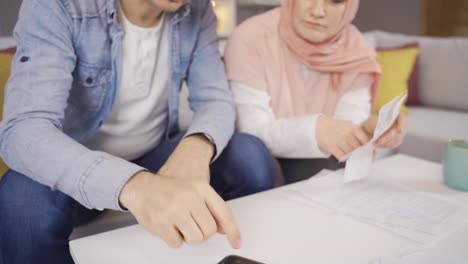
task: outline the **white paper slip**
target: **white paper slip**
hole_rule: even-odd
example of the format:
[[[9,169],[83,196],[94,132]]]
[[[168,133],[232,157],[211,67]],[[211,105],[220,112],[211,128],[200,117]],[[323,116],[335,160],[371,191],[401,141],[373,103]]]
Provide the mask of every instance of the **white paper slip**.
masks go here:
[[[401,95],[396,97],[386,104],[380,109],[377,125],[372,139],[365,145],[352,152],[347,160],[344,175],[344,182],[347,183],[363,179],[369,176],[373,158],[373,152],[374,148],[373,143],[383,135],[393,124],[396,120],[400,112],[400,108],[407,97],[407,92]]]
[[[361,180],[365,178],[369,177],[370,172],[372,167],[374,146],[370,143],[363,146],[351,153],[346,163],[344,174],[344,183],[349,183],[355,181]]]
[[[391,127],[397,118],[400,112],[400,109],[407,97],[407,92],[401,95],[396,97],[382,107],[379,112],[379,116],[377,125],[371,142],[375,142],[379,138]]]
[[[444,200],[435,196],[419,192],[397,185],[373,178],[366,181],[355,182],[348,184],[342,184],[343,178],[343,169],[323,177],[310,179],[306,186],[302,186],[300,190],[302,194],[308,201],[333,210],[338,213],[345,215],[362,222],[377,226],[401,236],[423,244],[431,244],[462,227],[468,224],[468,207]]]

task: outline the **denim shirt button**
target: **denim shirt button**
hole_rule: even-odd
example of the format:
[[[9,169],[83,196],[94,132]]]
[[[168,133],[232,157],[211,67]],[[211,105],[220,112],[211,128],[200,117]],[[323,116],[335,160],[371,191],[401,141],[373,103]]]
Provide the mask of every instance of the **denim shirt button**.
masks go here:
[[[20,58],[20,62],[22,63],[27,62],[30,58],[26,56],[24,56]]]
[[[93,79],[90,77],[89,76],[86,80],[87,85],[88,84],[92,84],[93,83]]]

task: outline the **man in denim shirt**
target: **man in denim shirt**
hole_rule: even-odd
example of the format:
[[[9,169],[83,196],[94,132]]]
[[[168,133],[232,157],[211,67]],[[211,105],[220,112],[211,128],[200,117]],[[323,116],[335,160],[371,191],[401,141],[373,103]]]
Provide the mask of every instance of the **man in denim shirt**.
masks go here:
[[[68,238],[74,227],[92,219],[102,209],[129,210],[147,230],[177,249],[182,243],[199,244],[218,232],[224,232],[233,248],[241,247],[240,234],[231,211],[221,198],[230,199],[271,188],[273,184],[273,161],[267,150],[259,140],[251,136],[234,133],[235,112],[217,47],[216,20],[210,0],[24,0],[15,31],[18,48],[14,59],[12,75],[7,85],[4,119],[0,127],[0,155],[11,168],[0,182],[0,263],[73,263],[68,248]],[[195,115],[187,132],[183,133],[178,128],[178,94],[184,80],[189,88],[189,103]]]

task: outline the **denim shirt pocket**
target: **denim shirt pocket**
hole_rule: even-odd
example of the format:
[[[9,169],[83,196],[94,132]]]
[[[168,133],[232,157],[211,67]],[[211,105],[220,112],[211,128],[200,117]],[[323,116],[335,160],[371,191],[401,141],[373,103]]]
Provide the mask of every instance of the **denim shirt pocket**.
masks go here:
[[[70,102],[83,111],[95,111],[102,106],[104,97],[111,85],[111,69],[105,67],[93,65],[82,62],[77,64],[75,69],[73,86],[70,95]]]

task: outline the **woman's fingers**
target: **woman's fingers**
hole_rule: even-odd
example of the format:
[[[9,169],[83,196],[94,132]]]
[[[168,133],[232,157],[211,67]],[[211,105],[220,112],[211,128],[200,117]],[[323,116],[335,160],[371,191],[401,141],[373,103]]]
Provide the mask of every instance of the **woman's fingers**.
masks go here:
[[[340,161],[346,156],[344,151],[341,149],[342,148],[338,146],[334,148],[331,153],[332,153],[333,156],[339,161]]]
[[[395,148],[401,145],[403,141],[404,137],[405,136],[401,133],[396,136],[396,137],[389,141],[384,145],[384,148]]]
[[[348,154],[361,146],[362,146],[362,144],[358,139],[356,136],[353,136],[349,138],[348,142],[347,142],[350,148],[351,148],[349,152],[346,154]]]
[[[407,118],[405,114],[401,113],[400,114],[397,120],[397,129],[399,133],[403,133],[406,128]]]
[[[358,139],[361,144],[362,145],[367,144],[371,139],[371,135],[367,133],[364,129],[359,129],[361,128],[357,129],[354,135]]]
[[[396,127],[393,127],[382,136],[375,142],[374,141],[374,146],[381,148],[394,148],[399,146],[402,142],[404,137],[404,133],[399,133]]]
[[[392,127],[377,140],[376,143],[380,145],[383,145],[388,142],[394,139],[398,133],[396,127]]]

